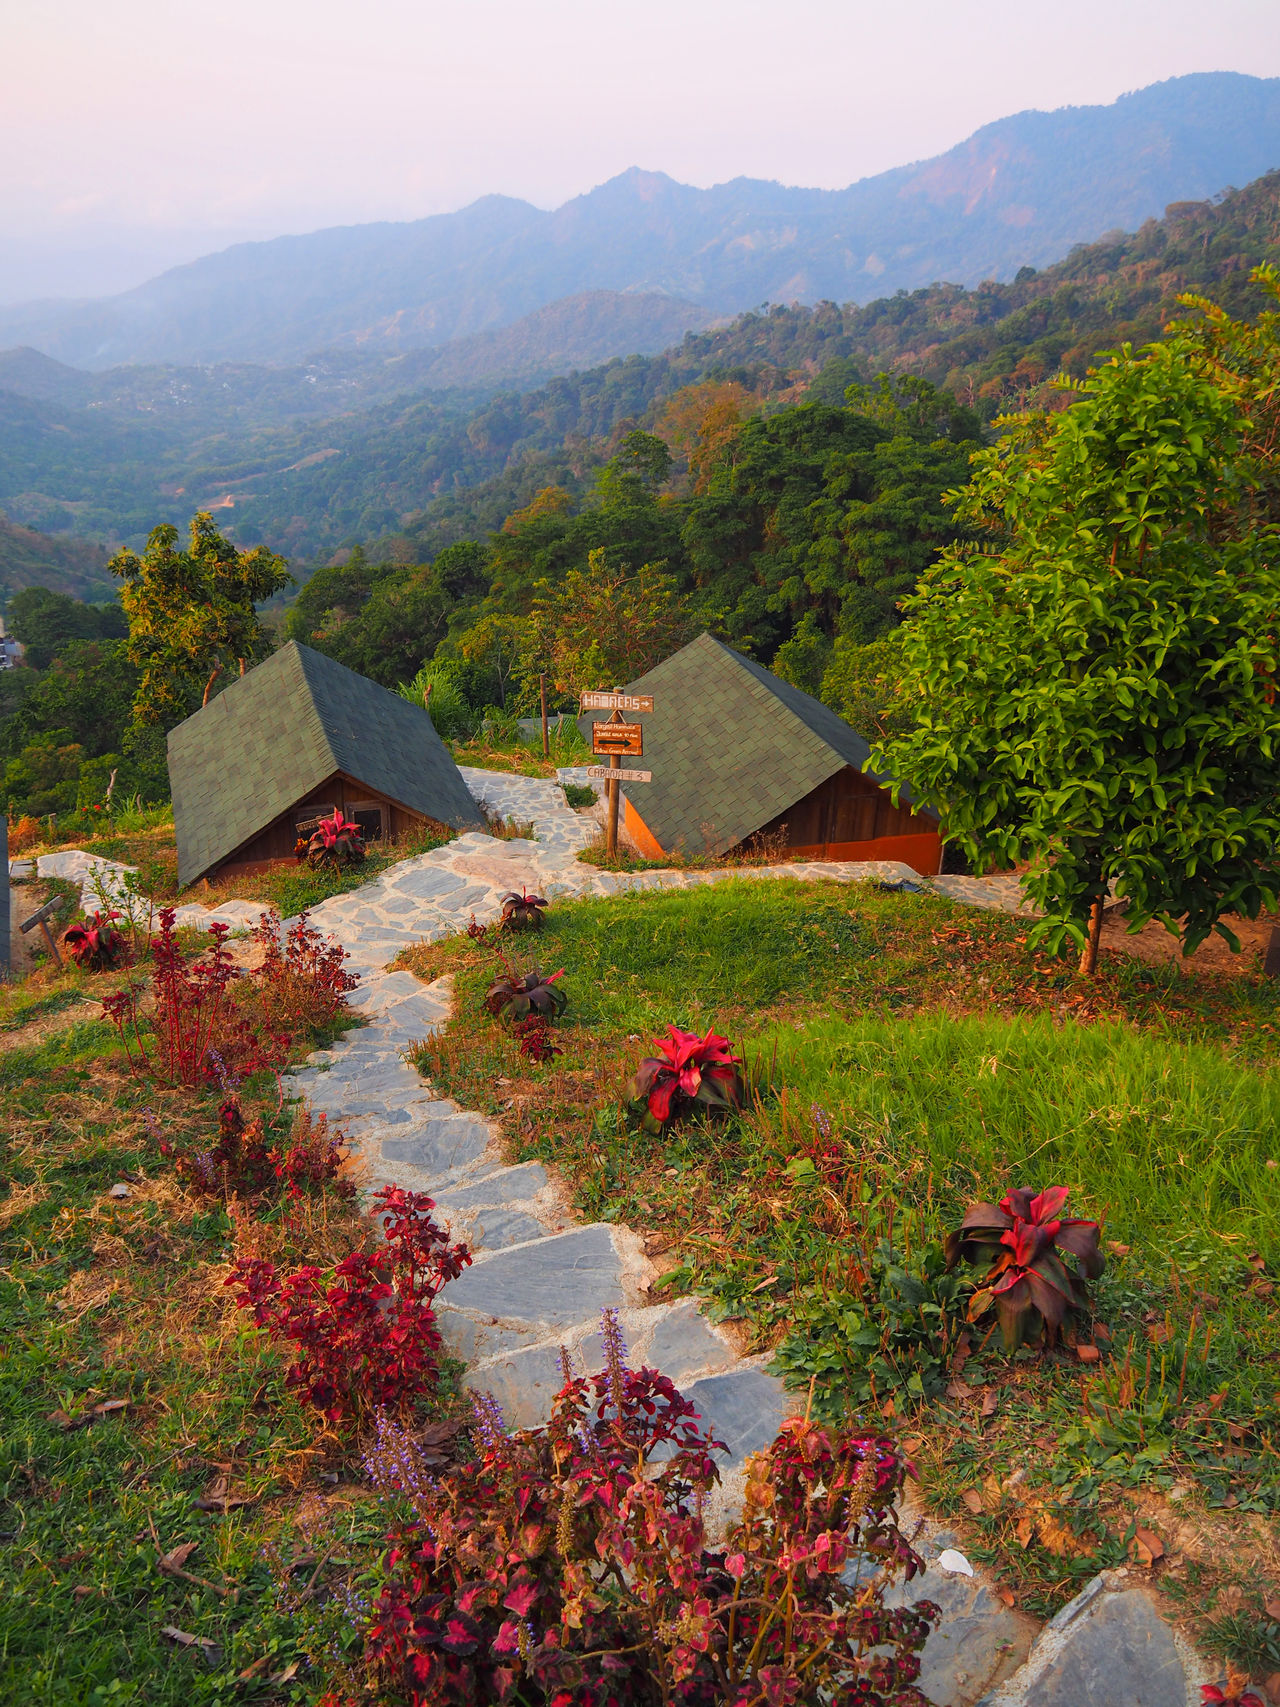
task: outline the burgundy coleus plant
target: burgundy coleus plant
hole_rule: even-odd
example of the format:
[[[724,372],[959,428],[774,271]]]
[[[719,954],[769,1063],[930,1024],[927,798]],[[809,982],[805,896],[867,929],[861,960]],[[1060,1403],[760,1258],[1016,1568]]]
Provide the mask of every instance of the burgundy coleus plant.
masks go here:
[[[669,1024],[667,1037],[653,1040],[662,1055],[643,1059],[627,1090],[632,1100],[646,1102],[645,1124],[656,1128],[699,1107],[711,1113],[726,1114],[743,1106],[744,1086],[739,1067],[742,1059],[729,1051],[728,1039],[710,1030],[702,1037]]]
[[[1067,1314],[1087,1304],[1086,1280],[1101,1275],[1105,1263],[1099,1249],[1100,1229],[1096,1222],[1062,1216],[1070,1190],[1057,1186],[1035,1195],[1027,1189],[1011,1190],[998,1205],[979,1203],[968,1210],[960,1227],[947,1235],[944,1248],[949,1269],[961,1260],[990,1266],[969,1304],[969,1321],[974,1321],[995,1307],[1007,1349],[1013,1350],[1042,1331],[1045,1342],[1051,1345]]]
[[[79,968],[91,971],[103,971],[121,966],[128,959],[128,946],[126,938],[112,923],[122,915],[114,911],[96,911],[82,924],[73,924],[63,934],[62,943]]]

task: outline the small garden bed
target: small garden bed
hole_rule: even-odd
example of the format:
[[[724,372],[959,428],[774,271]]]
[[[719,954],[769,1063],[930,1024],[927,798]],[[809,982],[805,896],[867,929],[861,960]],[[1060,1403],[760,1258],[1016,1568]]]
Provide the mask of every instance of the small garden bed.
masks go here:
[[[1275,1580],[1280,1479],[1277,1402],[1280,1319],[1272,1278],[1280,1261],[1280,1085],[1270,1068],[1278,1019],[1275,987],[1262,977],[1203,978],[1114,958],[1089,982],[1027,947],[1025,922],[925,898],[780,880],[551,906],[541,933],[499,942],[514,967],[559,971],[569,1006],[548,1033],[559,1053],[537,1065],[507,1023],[482,1008],[496,968],[492,940],[453,939],[401,957],[424,978],[457,973],[456,1017],[418,1058],[440,1093],[503,1117],[521,1158],[540,1156],[562,1167],[584,1217],[622,1220],[642,1231],[668,1296],[693,1289],[743,1328],[825,1415],[870,1414],[912,1442],[932,1504],[964,1529],[968,1549],[991,1564],[1017,1604],[1045,1617],[1099,1568],[1129,1560],[1145,1565],[1203,1637],[1266,1675],[1280,1629],[1258,1585]],[[1004,1354],[996,1336],[963,1321],[973,1273],[943,1274],[938,1242],[970,1203],[1018,1186],[1070,1185],[1072,1213],[1102,1220],[1108,1268],[1059,1349]],[[668,1024],[729,1034],[757,1094],[740,1117],[644,1131],[625,1097],[639,1058]],[[1228,1513],[1237,1513],[1234,1547],[1219,1544]]]

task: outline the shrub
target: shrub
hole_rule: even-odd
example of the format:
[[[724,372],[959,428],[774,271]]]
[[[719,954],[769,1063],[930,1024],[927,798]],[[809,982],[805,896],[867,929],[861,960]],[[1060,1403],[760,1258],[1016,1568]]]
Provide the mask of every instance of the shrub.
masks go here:
[[[991,1265],[969,1305],[969,1321],[974,1321],[995,1305],[1007,1349],[1011,1350],[1042,1334],[1045,1344],[1052,1344],[1068,1311],[1083,1309],[1087,1302],[1086,1278],[1098,1278],[1105,1264],[1099,1250],[1100,1231],[1097,1222],[1059,1217],[1070,1195],[1067,1187],[1056,1187],[1036,1195],[1025,1189],[1012,1190],[997,1206],[981,1202],[966,1213],[960,1228],[947,1235],[945,1250],[948,1268],[962,1260]]]
[[[552,1041],[548,1021],[539,1014],[531,1014],[523,1020],[515,1022],[513,1030],[519,1041],[520,1053],[526,1058],[541,1065],[564,1052]]]
[[[80,969],[96,972],[115,969],[125,964],[129,956],[128,941],[113,923],[122,915],[114,911],[95,910],[83,924],[73,924],[64,931],[61,942]]]
[[[218,1139],[208,1151],[178,1152],[156,1125],[154,1132],[160,1153],[173,1159],[176,1173],[195,1192],[229,1199],[233,1195],[252,1199],[272,1195],[281,1185],[290,1200],[298,1200],[310,1189],[332,1188],[341,1198],[355,1197],[355,1184],[339,1177],[347,1141],[341,1133],[330,1134],[325,1116],[313,1117],[305,1105],[299,1108],[283,1141],[270,1130],[270,1121],[261,1114],[246,1122],[239,1099],[229,1095],[218,1108]]]
[[[431,1219],[431,1198],[388,1186],[375,1195],[376,1216],[383,1222],[383,1245],[351,1254],[327,1272],[311,1265],[283,1277],[269,1260],[243,1258],[236,1262],[225,1284],[238,1288],[237,1305],[252,1312],[255,1324],[297,1348],[300,1355],[287,1371],[286,1384],[333,1424],[357,1422],[366,1411],[380,1408],[403,1414],[437,1385],[441,1344],[432,1303],[440,1288],[472,1261],[466,1246],[449,1244],[447,1234]]]
[[[532,927],[540,929],[544,922],[544,911],[548,904],[546,899],[537,895],[531,895],[522,887],[521,893],[509,892],[501,898],[500,928],[504,930],[517,930]]]
[[[508,967],[495,981],[486,993],[485,1004],[489,1012],[513,1020],[522,1020],[534,1013],[549,1018],[557,1015],[567,1007],[567,996],[555,984],[564,974],[563,968],[547,977],[536,967],[523,974],[516,973]]]
[[[145,1029],[140,1008],[146,986],[134,981],[102,1000],[104,1014],[117,1029],[133,1072],[162,1083],[197,1088],[216,1082],[240,1081],[259,1069],[276,1068],[287,1057],[289,1038],[259,1034],[232,1001],[232,988],[243,975],[230,959],[226,945],[228,926],[217,922],[209,927],[214,946],[207,954],[188,961],[180,950],[174,930],[175,909],[163,908],[160,914],[160,931],[151,941],[155,1010],[151,1029]]]
[[[894,1505],[908,1469],[890,1441],[869,1432],[833,1432],[797,1419],[749,1463],[743,1512],[720,1547],[711,1545],[703,1515],[704,1497],[719,1477],[712,1455],[721,1445],[700,1426],[695,1409],[666,1378],[649,1369],[629,1370],[616,1315],[605,1312],[606,1370],[589,1378],[566,1374],[548,1426],[507,1435],[492,1399],[477,1399],[476,1458],[437,1481],[426,1475],[412,1437],[382,1416],[367,1468],[382,1491],[408,1503],[409,1515],[391,1530],[381,1591],[364,1625],[365,1658],[383,1701],[417,1706],[526,1700],[576,1707],[738,1707],[772,1703],[801,1707],[837,1700],[867,1707],[922,1707],[918,1655],[938,1610],[929,1603],[890,1611],[882,1605],[885,1581],[900,1569],[912,1577],[922,1564],[897,1527]]]
[[[309,837],[304,841],[300,838],[297,847],[297,857],[313,868],[329,867],[336,869],[345,869],[365,861],[366,851],[362,831],[357,823],[345,819],[340,809],[335,807],[332,817],[320,819]]]
[[[266,1024],[287,1030],[293,1034],[322,1032],[330,1028],[346,1006],[344,996],[358,985],[358,977],[343,968],[347,953],[335,939],[323,937],[309,922],[305,909],[285,934],[278,913],[264,912],[251,937],[263,947],[263,960],[252,976]]]
[[[8,847],[10,855],[22,853],[39,844],[43,834],[43,826],[41,820],[28,814],[22,814],[8,829]]]
[[[667,1039],[653,1039],[662,1056],[643,1059],[627,1090],[633,1101],[646,1101],[645,1125],[659,1127],[700,1107],[714,1114],[727,1114],[743,1105],[744,1089],[739,1067],[742,1059],[729,1053],[728,1040],[709,1030],[703,1038],[669,1025]]]

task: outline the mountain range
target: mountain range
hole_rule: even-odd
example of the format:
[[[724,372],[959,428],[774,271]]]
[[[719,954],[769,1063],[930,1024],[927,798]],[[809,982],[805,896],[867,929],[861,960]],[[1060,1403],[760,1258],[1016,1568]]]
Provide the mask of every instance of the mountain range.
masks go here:
[[[426,561],[453,540],[482,538],[543,486],[558,484],[580,495],[622,434],[637,426],[658,428],[683,389],[710,381],[738,387],[750,409],[768,412],[807,397],[839,406],[849,383],[885,371],[917,374],[949,390],[986,418],[1033,400],[1060,366],[1080,375],[1102,350],[1158,338],[1182,291],[1208,294],[1234,314],[1254,315],[1266,302],[1249,273],[1259,262],[1280,259],[1280,170],[1222,198],[1175,204],[1162,219],[1075,249],[1053,266],[973,289],[941,284],[856,305],[774,306],[692,333],[662,353],[615,358],[530,385],[423,388],[458,358],[459,345],[393,356],[339,351],[294,367],[241,364],[194,367],[135,366],[88,374],[29,349],[0,353],[0,507],[25,528],[140,545],[150,527],[209,507],[239,544],[265,541],[303,568],[359,541],[403,561]],[[636,327],[613,316],[624,298],[588,299],[586,319],[548,308],[518,326],[479,335],[468,347],[473,364],[553,360],[576,325]]]
[[[1165,81],[1101,106],[1022,112],[988,125],[945,154],[826,192],[743,178],[707,189],[682,185],[661,173],[633,169],[550,212],[508,197],[488,196],[459,212],[411,222],[338,228],[227,248],[115,297],[83,303],[39,303],[0,310],[0,346],[24,345],[78,367],[100,370],[122,364],[295,363],[319,351],[389,354],[435,349],[493,332],[571,298],[558,317],[563,360],[577,359],[597,291],[636,297],[622,344],[597,355],[658,348],[683,316],[682,330],[765,303],[861,302],[944,280],[969,287],[1045,264],[1115,228],[1133,229],[1174,201],[1202,199],[1280,165],[1280,79],[1204,72]],[[473,375],[466,350],[456,350],[431,384],[457,383]]]

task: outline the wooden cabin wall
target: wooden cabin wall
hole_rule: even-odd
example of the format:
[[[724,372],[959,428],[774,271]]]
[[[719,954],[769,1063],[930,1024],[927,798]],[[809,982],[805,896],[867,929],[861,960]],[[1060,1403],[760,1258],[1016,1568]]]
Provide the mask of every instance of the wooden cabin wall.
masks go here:
[[[336,807],[348,814],[371,804],[381,807],[383,814],[384,837],[394,841],[423,826],[433,826],[433,821],[409,810],[346,775],[339,773],[309,792],[286,812],[280,815],[209,873],[208,877],[222,877],[265,869],[277,864],[294,861],[298,822],[331,812]]]
[[[824,859],[900,858],[924,875],[934,875],[940,867],[941,845],[937,821],[906,806],[895,806],[886,790],[852,767],[845,767],[756,833],[760,840],[783,837],[783,845],[806,857]]]

